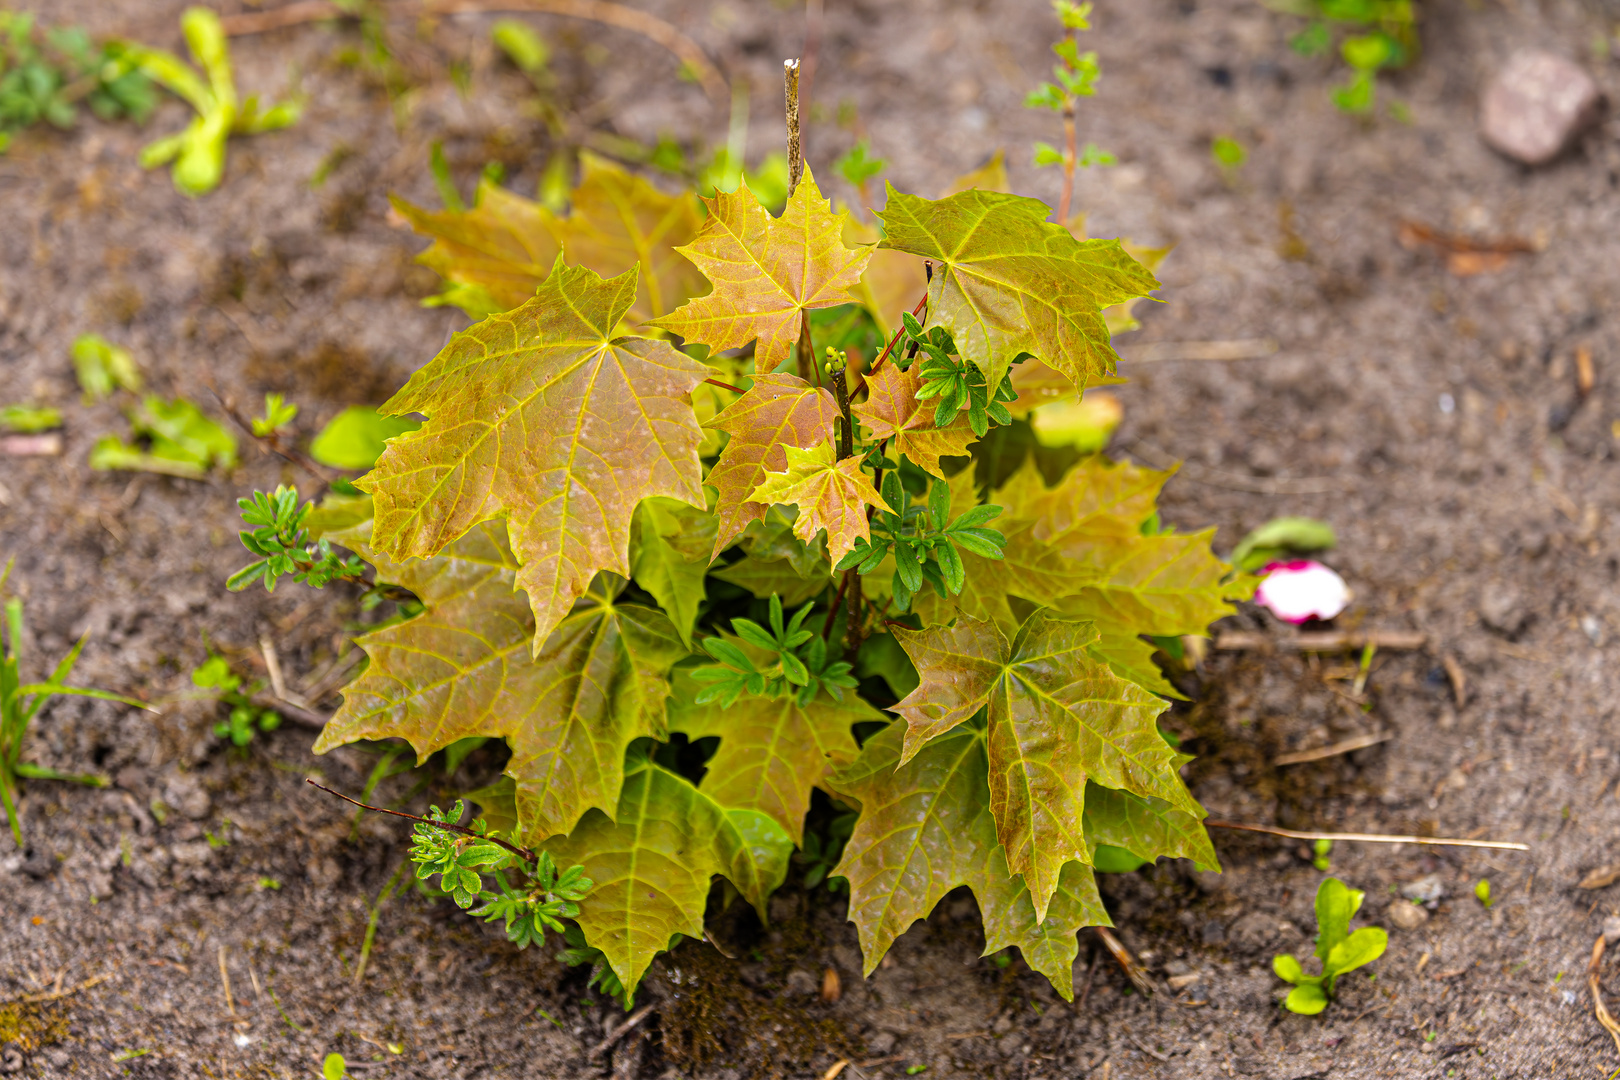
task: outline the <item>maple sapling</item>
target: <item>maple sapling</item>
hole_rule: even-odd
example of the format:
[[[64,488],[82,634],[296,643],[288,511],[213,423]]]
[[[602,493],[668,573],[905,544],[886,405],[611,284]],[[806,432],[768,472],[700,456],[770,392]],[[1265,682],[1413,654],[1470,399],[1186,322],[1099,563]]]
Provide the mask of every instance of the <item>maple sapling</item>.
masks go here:
[[[798,849],[807,884],[841,883],[871,971],[896,937],[957,885],[971,886],[984,913],[987,955],[1015,947],[1067,997],[1080,927],[1109,925],[1092,869],[1110,851],[1219,865],[1157,717],[1179,693],[1154,663],[1155,641],[1203,634],[1253,588],[1210,551],[1211,531],[1181,534],[1160,524],[1155,501],[1169,474],[1093,456],[996,458],[1007,433],[1030,442],[1029,410],[1116,378],[1110,327],[1130,328],[1127,304],[1159,287],[1151,271],[1116,239],[1078,239],[1039,201],[1003,193],[997,161],[939,200],[887,190],[880,243],[854,242],[855,223],[826,199],[807,165],[776,216],[750,187],[671,195],[611,164],[586,156],[566,215],[485,182],[470,208],[434,212],[394,203],[433,243],[421,256],[474,319],[378,411],[427,419],[388,438],[371,471],[306,512],[286,493],[244,499],[264,570],[319,582],[366,573],[417,598],[420,612],[359,637],[369,661],[315,745],[319,753],[359,739],[405,739],[421,758],[466,738],[504,739],[512,751],[500,781],[465,796],[480,806],[490,839],[545,853],[596,883],[575,915],[558,914],[573,959],[594,964],[596,982],[627,1004],[655,956],[685,938],[702,939],[713,878],[721,875],[764,922]],[[815,789],[833,805],[830,824],[805,829]]]

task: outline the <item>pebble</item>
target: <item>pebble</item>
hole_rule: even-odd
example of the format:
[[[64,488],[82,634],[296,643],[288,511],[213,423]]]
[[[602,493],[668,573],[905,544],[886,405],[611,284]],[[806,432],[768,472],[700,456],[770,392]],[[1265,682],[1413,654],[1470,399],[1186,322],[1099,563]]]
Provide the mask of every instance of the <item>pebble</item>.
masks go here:
[[[1422,926],[1429,918],[1429,912],[1422,906],[1408,902],[1397,901],[1388,907],[1388,920],[1397,928],[1404,931],[1412,931]]]
[[[1400,894],[1408,899],[1421,903],[1430,904],[1438,902],[1445,894],[1444,886],[1438,874],[1431,874],[1402,885],[1399,890]]]
[[[190,773],[176,773],[168,779],[164,792],[164,801],[186,817],[196,821],[207,817],[211,808],[211,798],[197,777]]]
[[[1540,50],[1518,50],[1503,64],[1484,92],[1480,118],[1480,134],[1489,145],[1507,157],[1531,166],[1547,164],[1569,148],[1600,115],[1604,97],[1593,79],[1576,64],[1556,54]]]
[[[1512,636],[1522,629],[1528,618],[1522,595],[1518,588],[1504,581],[1493,581],[1483,587],[1480,594],[1478,608],[1481,619],[1487,627],[1507,636]]]
[[[1620,941],[1620,915],[1611,915],[1606,918],[1603,924],[1602,931],[1606,943],[1611,946]]]

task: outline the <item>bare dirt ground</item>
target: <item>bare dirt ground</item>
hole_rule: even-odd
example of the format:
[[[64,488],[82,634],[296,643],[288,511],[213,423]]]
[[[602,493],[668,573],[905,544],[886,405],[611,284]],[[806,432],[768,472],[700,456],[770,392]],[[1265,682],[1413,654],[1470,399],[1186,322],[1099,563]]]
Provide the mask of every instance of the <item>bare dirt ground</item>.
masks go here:
[[[57,1000],[0,1006],[0,1072],[34,1077],[312,1077],[334,1049],[359,1077],[813,1076],[848,1058],[852,1076],[1143,1077],[1599,1077],[1617,1067],[1615,1046],[1593,1018],[1585,966],[1616,889],[1579,889],[1588,870],[1618,861],[1620,488],[1615,482],[1620,344],[1614,321],[1620,123],[1610,119],[1560,163],[1531,173],[1490,153],[1474,131],[1480,85],[1516,45],[1541,45],[1582,60],[1614,98],[1620,73],[1592,50],[1616,19],[1598,2],[1424,3],[1422,62],[1383,86],[1411,109],[1411,124],[1341,116],[1326,97],[1343,69],[1288,50],[1299,23],[1244,0],[1101,0],[1092,37],[1106,74],[1081,130],[1122,161],[1079,182],[1092,233],[1176,245],[1143,331],[1119,343],[1126,358],[1177,352],[1168,342],[1276,338],[1274,356],[1229,362],[1129,360],[1117,454],[1188,463],[1166,491],[1165,519],[1185,528],[1219,524],[1221,548],[1275,514],[1327,517],[1342,539],[1330,560],[1356,590],[1346,626],[1423,631],[1426,649],[1378,656],[1362,701],[1352,695],[1344,657],[1308,662],[1284,652],[1213,653],[1175,722],[1192,740],[1194,790],[1216,817],[1295,827],[1525,840],[1530,854],[1339,844],[1332,872],[1368,892],[1366,918],[1385,925],[1394,885],[1437,873],[1446,897],[1318,1019],[1281,1012],[1273,953],[1309,953],[1317,872],[1300,843],[1218,832],[1223,877],[1168,864],[1104,882],[1120,935],[1160,977],[1199,975],[1179,992],[1142,999],[1086,933],[1071,1006],[1021,965],[985,962],[972,898],[954,894],[866,981],[838,896],[785,888],[768,934],[746,917],[716,917],[712,931],[741,961],[689,941],[657,965],[643,996],[656,1013],[603,1053],[592,1053],[623,1016],[542,948],[520,952],[452,909],[410,896],[386,905],[365,979],[353,979],[371,901],[403,857],[404,829],[350,815],[301,783],[307,774],[356,790],[377,758],[354,747],[314,759],[309,731],[289,725],[238,755],[213,738],[211,706],[173,703],[157,717],[99,703],[57,702],[35,726],[28,759],[115,778],[104,791],[34,781],[23,802],[25,849],[0,836],[0,1002],[103,980]],[[306,434],[347,403],[377,403],[462,322],[417,304],[435,282],[409,261],[421,242],[388,223],[388,191],[432,204],[426,146],[442,137],[465,189],[484,160],[504,159],[512,187],[531,192],[547,150],[518,110],[520,84],[491,66],[485,17],[461,17],[417,34],[423,59],[469,58],[473,90],[463,97],[438,66],[399,128],[382,90],[333,57],[359,40],[353,28],[310,24],[234,43],[244,86],[279,94],[296,70],[310,110],[293,130],[234,143],[223,189],[193,202],[135,164],[141,143],[185,119],[170,103],[144,132],[96,123],[20,141],[0,163],[0,399],[56,404],[68,414],[62,458],[0,458],[0,555],[16,555],[35,674],[88,629],[82,682],[171,701],[210,642],[250,670],[268,634],[297,686],[310,685],[361,615],[353,601],[285,585],[274,594],[228,595],[237,495],[299,477],[251,447],[234,474],[202,483],[90,472],[88,447],[125,423],[114,406],[82,407],[66,353],[75,334],[97,330],[131,347],[155,388],[213,404],[205,383],[245,404],[277,389],[301,403]],[[808,155],[821,177],[855,136],[836,116],[847,100],[899,188],[929,193],[1005,146],[1018,191],[1056,201],[1056,174],[1028,169],[1030,142],[1057,134],[1020,100],[1048,65],[1054,23],[1041,3],[827,2]],[[561,95],[621,136],[722,142],[727,119],[646,40],[584,22],[536,17],[557,48]],[[759,0],[649,2],[753,86],[750,157],[777,146],[780,59],[801,52],[803,13]],[[1404,218],[1481,237],[1524,235],[1542,248],[1488,275],[1454,277],[1439,256],[1396,243]],[[178,49],[177,2],[63,2],[22,6]],[[1276,767],[1275,755],[1387,729],[1389,742],[1315,763]],[[1224,178],[1208,152],[1217,134],[1245,142],[1249,164]],[[842,975],[842,1000],[822,1005],[813,993],[829,966]],[[1595,387],[1577,392],[1580,348],[1595,360]],[[349,154],[318,187],[309,179],[337,148]],[[1443,666],[1449,655],[1467,681],[1460,704]],[[1497,902],[1487,911],[1469,893],[1485,876]],[[1236,623],[1277,634],[1268,616],[1246,612]],[[416,780],[403,775],[382,789],[400,799]]]

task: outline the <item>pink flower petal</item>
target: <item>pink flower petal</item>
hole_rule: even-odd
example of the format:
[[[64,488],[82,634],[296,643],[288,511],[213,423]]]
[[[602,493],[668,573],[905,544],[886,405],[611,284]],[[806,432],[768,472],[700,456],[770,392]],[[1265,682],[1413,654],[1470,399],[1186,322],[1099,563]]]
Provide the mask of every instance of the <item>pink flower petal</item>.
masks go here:
[[[1261,572],[1266,576],[1255,593],[1255,600],[1279,618],[1293,624],[1299,624],[1313,618],[1323,620],[1332,619],[1345,609],[1352,595],[1343,579],[1330,568],[1313,560],[1300,559],[1269,564]]]

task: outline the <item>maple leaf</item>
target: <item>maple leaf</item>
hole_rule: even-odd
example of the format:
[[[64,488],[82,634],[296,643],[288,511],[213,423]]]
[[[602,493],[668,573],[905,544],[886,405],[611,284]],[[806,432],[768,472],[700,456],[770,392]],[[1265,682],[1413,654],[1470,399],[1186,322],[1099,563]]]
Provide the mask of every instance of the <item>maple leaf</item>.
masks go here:
[[[1157,799],[1140,797],[1129,792],[1088,784],[1085,796],[1084,830],[1094,852],[1097,844],[1107,844],[1122,848],[1143,859],[1153,860],[1163,856],[1192,859],[1199,869],[1220,870],[1218,858],[1200,818]]]
[[[757,377],[749,391],[707,423],[704,427],[728,433],[730,438],[704,482],[716,490],[718,529],[713,555],[717,556],[753,522],[765,520],[767,506],[751,501],[754,491],[770,472],[780,472],[787,467],[786,447],[805,449],[831,441],[834,421],[841,415],[837,402],[829,392],[790,374],[768,374]]]
[[[1086,780],[1160,798],[1192,815],[1201,811],[1172,768],[1173,752],[1154,724],[1166,702],[1118,676],[1089,652],[1099,635],[1091,624],[1063,621],[1037,610],[1010,640],[995,623],[962,616],[951,626],[935,626],[922,631],[890,628],[916,668],[922,682],[893,709],[908,723],[901,763],[914,757],[928,741],[966,722],[982,708],[987,708],[990,804],[1010,868],[1028,882],[1038,921],[1042,920],[1065,863],[1092,858],[1082,829]]]
[[[690,193],[668,195],[614,163],[584,150],[580,155],[581,181],[571,196],[572,210],[568,217],[550,219],[550,227],[569,263],[587,266],[607,278],[640,265],[637,300],[631,311],[638,322],[661,317],[699,291],[705,282],[701,273],[676,250],[694,239],[703,220],[700,206]]]
[[[631,578],[657,600],[689,647],[700,604],[705,599],[705,578],[710,562],[716,526],[714,515],[675,499],[661,497],[644,500],[637,506],[633,520],[630,553]]]
[[[863,459],[854,456],[835,462],[831,443],[824,443],[806,451],[789,445],[786,449],[787,467],[786,472],[770,472],[750,496],[750,501],[769,504],[776,503],[798,506],[798,515],[793,528],[794,535],[809,544],[825,528],[829,555],[834,565],[854,547],[857,538],[870,539],[866,507],[873,506],[895,512],[871,484],[861,467]]]
[[[516,585],[527,592],[535,615],[535,651],[600,570],[628,576],[629,525],[636,506],[646,497],[669,496],[703,507],[698,445],[702,438],[688,397],[709,370],[662,341],[609,337],[635,296],[635,270],[605,281],[589,269],[565,266],[560,258],[534,298],[512,312],[494,315],[457,336],[381,409],[391,415],[421,412],[429,418],[420,429],[392,440],[372,471],[355,483],[375,497],[374,546],[392,559],[430,556],[478,522],[503,516],[520,566]]]
[[[691,739],[719,736],[718,752],[707,762],[702,788],[727,807],[754,809],[767,814],[787,831],[796,846],[803,843],[803,824],[812,786],[824,786],[829,772],[852,762],[860,751],[851,731],[853,723],[885,720],[884,715],[851,694],[840,704],[821,694],[802,706],[791,696],[774,700],[746,694],[729,707],[717,703],[691,704],[702,686],[683,673],[675,678],[669,729],[685,733]]]
[[[1031,357],[1014,365],[1011,372],[1012,386],[1017,396],[1005,406],[1014,419],[1025,419],[1033,409],[1045,404],[1080,400],[1081,392],[1069,378],[1038,359]],[[1090,387],[1122,384],[1129,380],[1117,375],[1105,375],[1092,378],[1089,383]]]
[[[743,588],[759,599],[767,599],[773,595],[778,595],[785,606],[796,607],[819,595],[827,588],[830,581],[830,568],[824,567],[820,574],[810,577],[801,576],[788,560],[765,560],[746,555],[743,559],[714,571],[712,576]]]
[[[923,386],[920,363],[903,371],[895,364],[889,364],[865,381],[869,392],[866,401],[852,406],[852,412],[860,417],[875,439],[893,439],[892,451],[905,454],[917,467],[936,476],[944,477],[938,459],[943,456],[961,456],[967,453],[967,447],[978,440],[965,415],[958,415],[943,429],[934,425],[935,401],[918,401],[916,394]]]
[[[734,193],[718,192],[707,204],[710,213],[693,243],[679,249],[715,286],[711,293],[693,300],[653,324],[718,351],[756,340],[756,370],[769,373],[789,357],[800,334],[803,311],[853,302],[849,290],[857,285],[872,249],[846,247],[841,239],[846,214],[832,212],[807,167],[780,218],[772,218],[744,182]]]
[[[559,866],[580,865],[595,885],[576,919],[590,945],[601,950],[627,990],[632,992],[655,955],[668,948],[675,933],[700,939],[704,933],[703,917],[713,875],[723,874],[756,909],[762,922],[768,922],[765,900],[784,880],[794,843],[780,825],[759,810],[727,808],[706,791],[634,751],[625,764],[624,784],[614,816],[593,809],[567,837],[550,840],[545,846]]]
[[[325,533],[375,565],[378,579],[413,591],[427,608],[421,615],[356,639],[371,663],[344,691],[344,703],[314,744],[317,753],[363,738],[403,737],[415,748],[419,761],[462,737],[505,737],[513,750],[506,771],[515,783],[520,835],[534,842],[570,829],[590,807],[612,810],[618,803],[625,749],[634,738],[664,735],[669,669],[686,654],[672,623],[654,608],[615,602],[624,580],[602,574],[532,657],[533,619],[526,599],[513,589],[519,569],[500,523],[481,523],[432,559],[395,562],[369,546],[370,521]]]
[[[937,265],[929,290],[928,324],[949,329],[960,355],[980,368],[988,386],[997,386],[1017,354],[1026,351],[1063,373],[1080,389],[1112,371],[1117,360],[1101,310],[1159,287],[1155,277],[1126,254],[1117,240],[1078,241],[1064,228],[1045,220],[1051,209],[1038,200],[972,189],[935,201],[900,193],[889,184],[887,208],[878,215],[886,226],[882,247],[934,259]]]
[[[533,296],[562,249],[549,227],[550,217],[544,208],[485,179],[480,181],[473,207],[463,211],[432,211],[415,206],[394,195],[390,199],[392,206],[418,232],[433,238],[433,244],[415,259],[457,287],[444,296],[475,318],[516,307]]]
[[[984,918],[987,954],[1016,944],[1031,967],[1047,975],[1065,999],[1072,999],[1071,969],[1078,947],[1074,934],[1084,925],[1112,925],[1098,895],[1090,867],[1074,861],[1065,865],[1041,919],[1023,880],[1011,873],[990,806],[990,762],[984,730],[968,723],[929,743],[921,752],[902,765],[903,725],[896,723],[868,738],[857,761],[832,775],[832,787],[861,806],[861,815],[834,873],[849,881],[849,913],[862,945],[864,973],[870,975],[895,939],[915,921],[924,918],[947,892],[964,884],[973,890]]]

